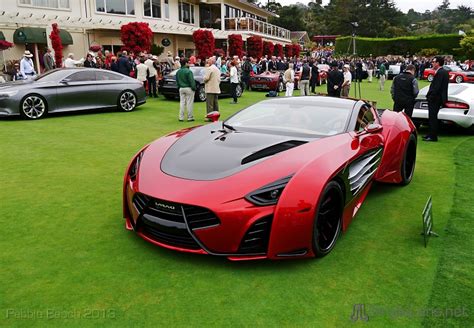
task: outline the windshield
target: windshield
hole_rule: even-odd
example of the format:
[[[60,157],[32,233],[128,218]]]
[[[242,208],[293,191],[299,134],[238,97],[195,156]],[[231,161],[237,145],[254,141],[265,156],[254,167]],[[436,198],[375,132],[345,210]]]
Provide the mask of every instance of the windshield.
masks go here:
[[[53,81],[57,81],[58,77],[57,72],[58,74],[59,70],[52,70],[45,73],[39,75],[34,79],[35,81],[48,82]]]
[[[448,69],[455,72],[458,71],[462,71],[462,69],[460,67],[456,66],[447,66]]]
[[[190,67],[190,69],[192,72],[194,76],[200,76],[204,75],[204,67]],[[178,70],[174,70],[168,75],[171,76],[175,76]]]
[[[274,101],[263,101],[247,108],[239,112],[224,122],[237,130],[245,130],[257,132],[262,131],[263,132],[290,135],[326,136],[338,134],[344,132],[349,117],[351,112],[352,106],[341,106],[340,104],[336,106],[328,106],[327,103],[323,104],[319,104],[315,101],[289,101],[279,100],[278,102]]]

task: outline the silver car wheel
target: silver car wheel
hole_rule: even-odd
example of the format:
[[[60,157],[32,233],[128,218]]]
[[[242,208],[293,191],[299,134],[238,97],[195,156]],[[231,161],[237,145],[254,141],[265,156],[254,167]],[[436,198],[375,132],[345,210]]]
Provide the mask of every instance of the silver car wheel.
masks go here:
[[[45,113],[46,109],[46,105],[44,101],[41,97],[33,95],[32,95],[25,98],[22,103],[22,111],[25,117],[29,119],[38,119],[42,117]]]
[[[457,77],[456,75],[455,82],[458,83],[462,83],[463,81],[463,77],[459,75]]]
[[[136,96],[130,91],[125,91],[120,97],[119,104],[120,102],[120,106],[123,111],[132,111],[136,106]]]
[[[199,87],[198,92],[198,97],[201,102],[203,102],[207,100],[207,96],[205,90],[205,88],[203,87]]]

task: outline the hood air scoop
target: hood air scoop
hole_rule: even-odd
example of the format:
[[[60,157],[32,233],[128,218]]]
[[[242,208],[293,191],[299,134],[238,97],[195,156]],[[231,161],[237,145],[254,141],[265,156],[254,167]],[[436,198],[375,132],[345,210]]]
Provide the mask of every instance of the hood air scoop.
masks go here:
[[[290,149],[301,145],[307,143],[307,141],[297,140],[291,140],[276,144],[271,146],[260,150],[242,159],[241,163],[242,165],[258,160],[262,158],[268,157],[276,154]]]

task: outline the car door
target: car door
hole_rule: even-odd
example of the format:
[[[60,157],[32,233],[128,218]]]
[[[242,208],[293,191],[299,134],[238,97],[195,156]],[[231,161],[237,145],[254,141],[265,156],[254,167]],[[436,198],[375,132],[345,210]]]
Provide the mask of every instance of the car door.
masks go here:
[[[221,74],[220,79],[221,79],[220,86],[221,94],[224,95],[230,95],[230,77],[225,74]]]
[[[382,127],[375,109],[365,104],[359,108],[355,117],[355,128],[351,133],[353,140],[350,147],[357,153],[352,159],[348,166],[349,171],[348,176],[351,193],[355,196],[370,182],[380,163],[383,151],[383,142]]]
[[[76,71],[64,78],[60,81],[57,89],[58,111],[81,110],[96,108],[95,103],[96,105],[97,99],[96,78],[94,70],[79,70],[81,71]]]
[[[113,107],[117,106],[119,96],[122,91],[125,90],[126,85],[125,76],[103,70],[95,70],[98,94],[100,91],[100,97],[97,97],[96,107],[101,108]]]

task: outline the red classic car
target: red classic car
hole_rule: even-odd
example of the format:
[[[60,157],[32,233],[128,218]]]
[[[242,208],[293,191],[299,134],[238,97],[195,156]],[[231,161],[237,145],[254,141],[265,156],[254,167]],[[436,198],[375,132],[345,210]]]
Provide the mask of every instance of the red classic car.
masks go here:
[[[473,82],[474,82],[474,72],[466,71],[464,71],[459,67],[455,65],[444,65],[443,68],[448,71],[449,77],[450,82],[454,83]],[[434,69],[429,68],[424,70],[423,78],[426,79],[430,82],[433,80],[435,73]]]
[[[250,79],[249,84],[251,90],[272,90],[282,92],[285,88],[283,81],[283,72],[277,71],[267,71],[260,74],[252,76]]]

